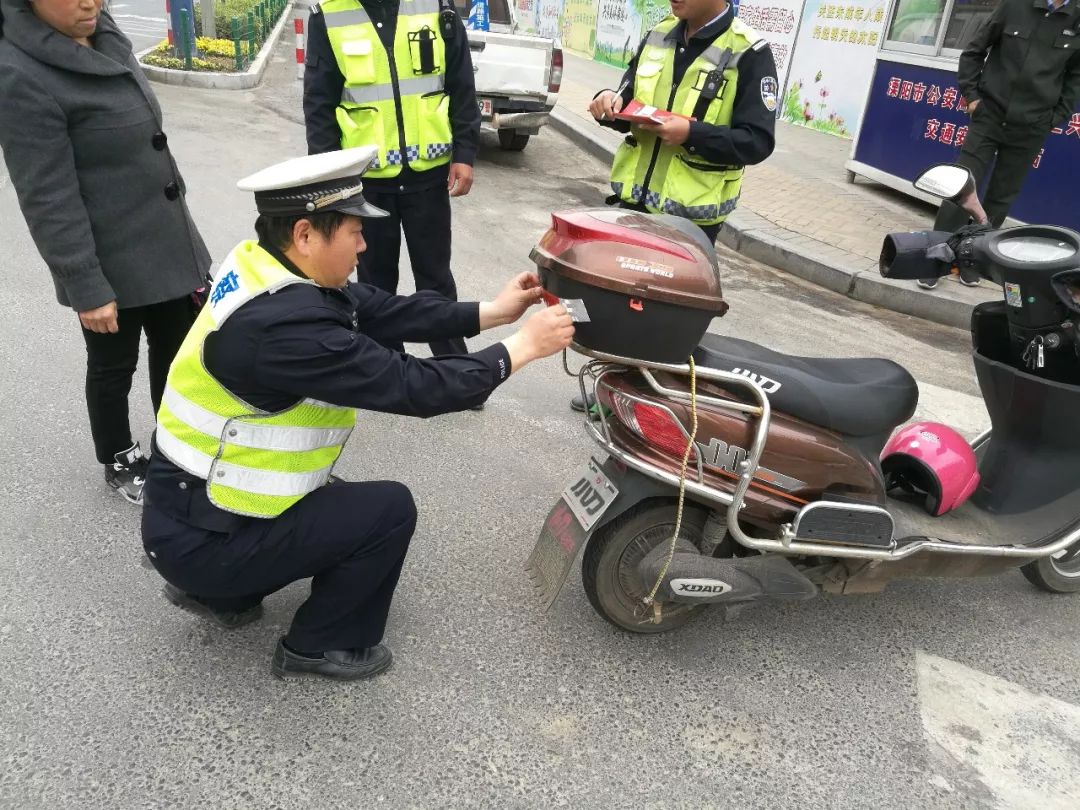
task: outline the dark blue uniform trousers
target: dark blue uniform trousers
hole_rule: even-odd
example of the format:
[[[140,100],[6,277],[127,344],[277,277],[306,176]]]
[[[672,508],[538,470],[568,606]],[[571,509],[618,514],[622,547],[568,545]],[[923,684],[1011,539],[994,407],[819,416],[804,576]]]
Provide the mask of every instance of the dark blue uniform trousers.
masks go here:
[[[451,209],[448,192],[443,184],[422,190],[393,193],[365,189],[364,196],[367,201],[387,211],[389,217],[364,219],[363,227],[367,250],[358,256],[358,279],[397,295],[401,239],[404,233],[417,291],[432,290],[451,300],[457,300],[457,290],[451,269]],[[433,356],[466,354],[468,350],[462,337],[431,342],[430,346]],[[403,344],[388,347],[403,352]]]
[[[241,611],[256,606],[264,597],[297,580],[311,577],[311,595],[296,612],[285,642],[295,650],[308,652],[369,647],[381,642],[391,601],[416,523],[416,509],[410,492],[402,483],[381,481],[353,483],[336,481],[309,494],[275,519],[243,519],[227,534],[194,527],[148,504],[143,511],[143,546],[160,574],[169,582],[218,611]]]

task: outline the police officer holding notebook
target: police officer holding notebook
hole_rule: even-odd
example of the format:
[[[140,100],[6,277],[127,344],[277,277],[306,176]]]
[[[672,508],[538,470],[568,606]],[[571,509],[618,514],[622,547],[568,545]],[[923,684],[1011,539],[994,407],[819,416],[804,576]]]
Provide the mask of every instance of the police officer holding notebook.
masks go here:
[[[767,42],[737,17],[727,0],[671,0],[672,14],[644,37],[617,90],[601,90],[590,104],[589,111],[600,124],[628,134],[614,157],[611,173],[612,202],[634,210],[682,216],[698,224],[711,244],[738,203],[745,166],[763,162],[772,153],[779,92],[774,59]],[[633,102],[677,115],[633,124],[614,117]],[[570,400],[573,410],[585,411],[586,403],[579,394]]]
[[[481,402],[511,374],[570,345],[574,325],[562,305],[534,313],[514,335],[472,354],[422,360],[386,347],[389,342],[451,340],[518,320],[541,296],[535,273],[518,274],[491,303],[457,303],[430,291],[399,298],[370,285],[349,283],[368,223],[387,214],[364,200],[360,174],[373,161],[377,149],[362,147],[287,161],[240,181],[240,187],[255,193],[258,240],[241,242],[222,263],[206,304],[170,367],[144,492],[143,542],[148,556],[166,581],[165,596],[173,603],[229,629],[258,619],[263,598],[296,580],[312,577],[311,592],[273,653],[272,672],[279,677],[318,676],[348,680],[374,675],[390,666],[391,652],[382,642],[386,618],[417,517],[412,495],[403,484],[387,481],[345,482],[330,475],[362,409],[425,417],[467,409]]]

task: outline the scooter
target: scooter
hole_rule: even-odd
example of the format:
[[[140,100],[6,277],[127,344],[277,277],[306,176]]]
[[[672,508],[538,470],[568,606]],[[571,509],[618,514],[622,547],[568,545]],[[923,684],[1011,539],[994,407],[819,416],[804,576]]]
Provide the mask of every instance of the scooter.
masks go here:
[[[628,632],[655,633],[677,628],[708,607],[730,617],[753,602],[809,599],[820,593],[875,593],[897,578],[986,576],[1017,567],[1035,586],[1053,593],[1080,592],[1080,339],[1080,234],[1064,228],[1034,225],[1002,230],[972,225],[954,233],[889,234],[882,248],[881,275],[904,279],[940,277],[965,266],[1004,288],[1004,299],[976,306],[971,323],[974,367],[993,426],[968,444],[942,425],[915,425],[893,433],[913,415],[919,397],[916,382],[904,368],[888,360],[793,357],[738,338],[706,333],[686,364],[635,359],[575,343],[573,348],[588,359],[577,373],[581,394],[595,396],[596,412],[585,420],[586,432],[607,457],[590,458],[550,511],[526,567],[540,598],[550,609],[583,546],[582,583],[592,606],[606,620]],[[958,165],[933,166],[914,182],[918,189],[961,204],[983,221],[970,173]],[[592,333],[605,329],[593,314]],[[948,479],[933,481],[935,469]]]

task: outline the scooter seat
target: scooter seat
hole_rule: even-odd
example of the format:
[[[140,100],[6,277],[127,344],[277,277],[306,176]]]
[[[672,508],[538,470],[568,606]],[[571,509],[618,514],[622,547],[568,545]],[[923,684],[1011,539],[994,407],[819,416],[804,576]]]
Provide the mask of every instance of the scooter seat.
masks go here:
[[[851,436],[876,436],[890,431],[913,415],[918,399],[918,387],[913,377],[900,365],[886,359],[830,359],[789,356],[744,340],[707,333],[694,353],[695,362],[706,367],[740,374],[757,381],[768,394],[772,408],[810,423]]]

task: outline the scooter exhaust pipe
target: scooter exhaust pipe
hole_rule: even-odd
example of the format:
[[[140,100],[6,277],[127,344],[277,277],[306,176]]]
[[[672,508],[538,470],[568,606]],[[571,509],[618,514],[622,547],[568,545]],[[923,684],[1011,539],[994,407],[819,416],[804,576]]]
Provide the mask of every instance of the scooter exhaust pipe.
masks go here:
[[[766,555],[743,558],[715,558],[702,555],[689,541],[679,540],[669,568],[657,593],[658,597],[664,601],[692,604],[739,603],[767,600],[795,601],[809,599],[817,594],[817,587],[794,567],[785,556]],[[639,563],[638,572],[643,589],[647,592],[651,590],[663,568],[669,547],[665,542],[652,551]]]

